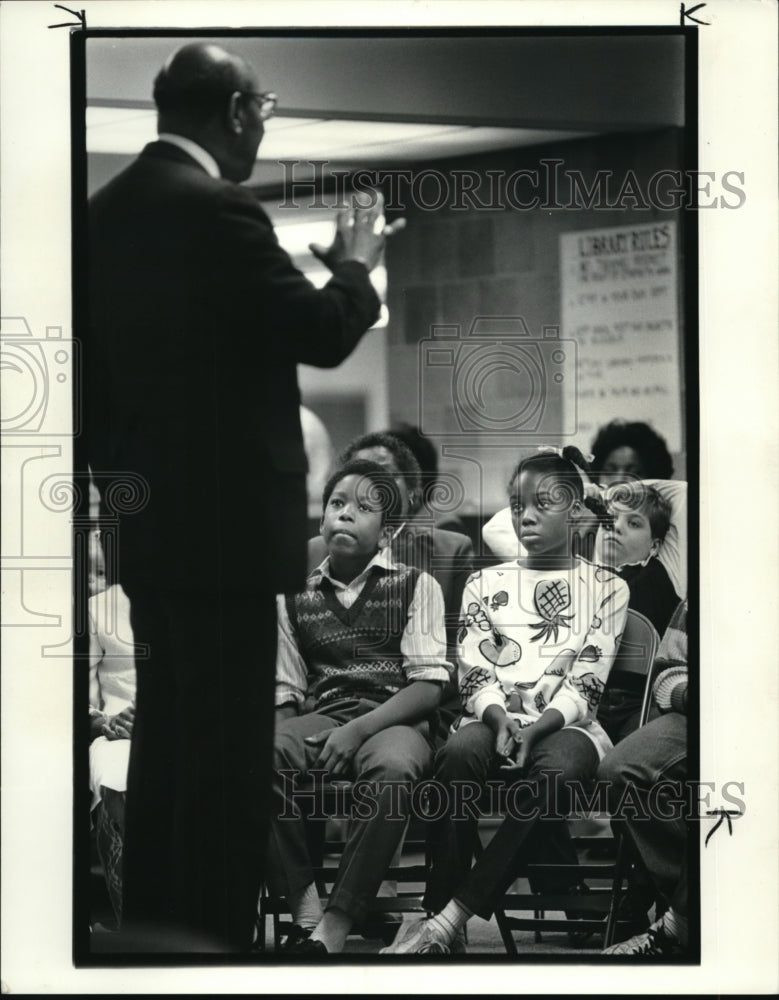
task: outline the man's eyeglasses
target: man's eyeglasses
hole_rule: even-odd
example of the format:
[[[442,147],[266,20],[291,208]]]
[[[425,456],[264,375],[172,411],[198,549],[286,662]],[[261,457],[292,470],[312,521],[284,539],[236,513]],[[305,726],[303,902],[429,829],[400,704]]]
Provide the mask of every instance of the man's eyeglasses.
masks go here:
[[[259,109],[260,117],[262,121],[269,119],[274,113],[278,98],[276,94],[271,92],[264,93],[248,92],[243,92],[244,96],[248,96],[252,98],[257,102]]]

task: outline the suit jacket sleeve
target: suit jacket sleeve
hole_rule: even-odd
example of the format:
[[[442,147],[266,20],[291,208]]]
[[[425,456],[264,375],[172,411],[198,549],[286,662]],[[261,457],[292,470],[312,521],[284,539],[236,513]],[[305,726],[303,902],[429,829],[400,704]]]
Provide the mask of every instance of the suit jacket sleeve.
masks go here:
[[[213,228],[225,313],[231,329],[240,330],[245,336],[255,322],[262,331],[263,349],[273,354],[271,359],[334,368],[346,358],[379,315],[380,304],[365,266],[357,261],[347,261],[338,266],[326,286],[317,290],[294,265],[289,256],[279,244],[269,218],[250,191],[238,186],[226,186],[219,198]]]

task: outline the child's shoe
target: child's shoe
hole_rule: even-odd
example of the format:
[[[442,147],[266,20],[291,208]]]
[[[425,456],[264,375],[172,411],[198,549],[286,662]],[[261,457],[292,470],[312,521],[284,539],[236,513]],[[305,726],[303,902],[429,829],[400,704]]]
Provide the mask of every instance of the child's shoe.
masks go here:
[[[641,955],[649,957],[671,957],[681,954],[683,950],[680,942],[669,934],[662,917],[651,925],[646,932],[634,936],[624,941],[611,946],[603,951],[603,954],[612,955]]]
[[[327,948],[323,942],[319,940],[314,940],[309,937],[301,940],[291,946],[288,950],[289,953],[299,956],[306,956],[312,959],[321,959],[329,954]]]
[[[421,918],[410,923],[400,931],[392,944],[380,950],[380,954],[449,954],[452,950],[450,944],[444,940],[440,933],[431,926],[431,922],[425,918]]]
[[[281,946],[281,951],[289,951],[296,950],[297,946],[303,942],[308,940],[312,932],[312,929],[302,927],[296,924],[292,924],[285,940]]]

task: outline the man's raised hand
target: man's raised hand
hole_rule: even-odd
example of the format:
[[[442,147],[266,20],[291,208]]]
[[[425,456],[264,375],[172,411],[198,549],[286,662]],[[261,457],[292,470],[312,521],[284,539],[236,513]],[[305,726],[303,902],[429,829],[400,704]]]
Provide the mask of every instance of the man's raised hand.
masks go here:
[[[406,227],[406,219],[400,218],[387,225],[384,216],[384,199],[382,193],[377,190],[353,195],[353,207],[337,214],[335,239],[329,248],[319,244],[310,244],[309,250],[331,270],[344,261],[355,260],[364,264],[370,272],[379,262],[387,238]]]

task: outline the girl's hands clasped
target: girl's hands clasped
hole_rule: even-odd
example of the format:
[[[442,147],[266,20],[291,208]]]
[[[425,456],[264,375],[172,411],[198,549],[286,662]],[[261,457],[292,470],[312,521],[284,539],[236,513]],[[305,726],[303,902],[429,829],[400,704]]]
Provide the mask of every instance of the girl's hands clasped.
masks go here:
[[[534,724],[523,728],[518,727],[519,732],[514,738],[514,742],[519,745],[519,749],[516,755],[513,759],[507,760],[506,764],[500,767],[501,772],[514,773],[524,773],[527,769],[529,762],[529,756],[534,744],[540,736],[540,735]]]
[[[505,714],[499,722],[496,734],[496,753],[502,757],[512,758],[517,745],[521,740],[521,735],[522,730],[518,722],[513,718]]]

